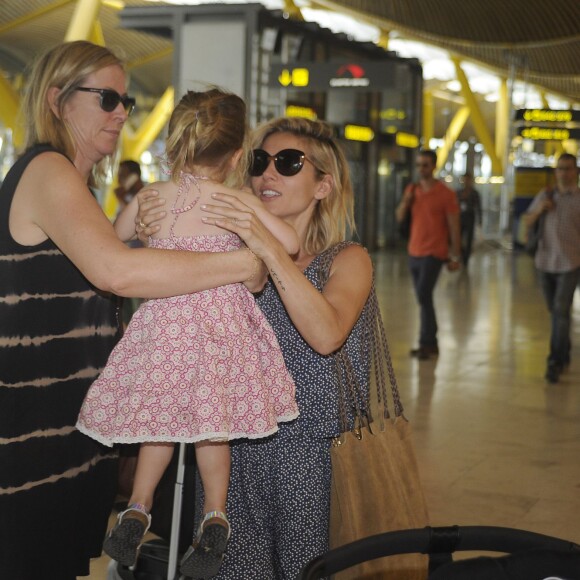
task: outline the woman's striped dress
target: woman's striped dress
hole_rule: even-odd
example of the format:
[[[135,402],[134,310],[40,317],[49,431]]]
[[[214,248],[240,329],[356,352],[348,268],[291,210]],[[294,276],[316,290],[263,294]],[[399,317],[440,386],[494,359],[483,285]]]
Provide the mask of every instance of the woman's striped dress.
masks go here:
[[[89,558],[100,555],[108,517],[115,495],[117,466],[115,454],[74,429],[81,404],[90,385],[97,377],[118,337],[118,327],[115,300],[99,294],[50,240],[35,246],[20,246],[9,234],[9,213],[15,188],[26,166],[38,154],[51,148],[39,145],[26,153],[9,172],[0,190],[0,578],[4,580],[72,580],[89,572]]]

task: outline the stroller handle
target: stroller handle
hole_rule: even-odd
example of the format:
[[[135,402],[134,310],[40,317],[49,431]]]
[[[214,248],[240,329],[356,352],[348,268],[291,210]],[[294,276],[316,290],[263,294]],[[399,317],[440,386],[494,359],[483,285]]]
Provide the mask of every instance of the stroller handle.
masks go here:
[[[543,548],[566,551],[580,551],[580,546],[569,541],[536,533],[511,528],[488,526],[465,526],[429,527],[396,531],[370,536],[331,550],[309,562],[298,576],[298,580],[317,580],[366,561],[397,554],[419,553],[431,555],[440,554],[450,554],[456,551],[468,551],[475,550],[508,553],[528,549]]]

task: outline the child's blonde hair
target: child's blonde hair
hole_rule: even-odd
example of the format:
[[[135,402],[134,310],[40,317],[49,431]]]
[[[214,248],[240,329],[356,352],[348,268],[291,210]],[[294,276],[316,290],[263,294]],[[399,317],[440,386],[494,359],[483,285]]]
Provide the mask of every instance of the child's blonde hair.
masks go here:
[[[171,168],[172,179],[178,182],[181,171],[190,172],[196,166],[212,167],[211,177],[233,187],[240,187],[244,184],[249,164],[249,145],[245,103],[241,98],[220,88],[215,87],[203,92],[188,91],[176,106],[170,118],[166,150],[166,156]],[[238,149],[242,149],[241,159],[233,171],[230,165],[231,158]]]

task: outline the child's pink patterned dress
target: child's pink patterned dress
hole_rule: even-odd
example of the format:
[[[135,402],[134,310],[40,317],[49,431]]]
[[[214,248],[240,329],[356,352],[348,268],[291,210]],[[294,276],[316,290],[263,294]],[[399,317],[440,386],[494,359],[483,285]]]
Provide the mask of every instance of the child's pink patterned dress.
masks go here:
[[[77,425],[80,431],[105,444],[147,442],[195,442],[203,440],[223,440],[264,437],[276,432],[278,422],[292,420],[298,416],[294,383],[285,365],[276,337],[250,292],[241,284],[232,284],[192,294],[145,301],[133,316],[124,336],[110,355],[107,365],[86,396]],[[180,237],[152,240],[151,247],[208,252],[230,251],[240,248],[240,240],[234,233],[215,236]]]

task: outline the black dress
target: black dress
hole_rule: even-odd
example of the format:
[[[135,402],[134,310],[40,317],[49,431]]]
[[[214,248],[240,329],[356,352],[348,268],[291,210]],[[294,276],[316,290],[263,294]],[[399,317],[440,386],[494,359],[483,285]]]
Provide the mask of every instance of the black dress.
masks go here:
[[[0,190],[0,578],[4,580],[74,580],[77,575],[89,575],[89,558],[99,556],[116,488],[117,466],[115,453],[77,431],[74,427],[85,393],[104,365],[118,337],[116,299],[100,294],[50,240],[34,246],[21,246],[10,236],[8,223],[13,194],[25,168],[35,156],[52,147],[36,146],[20,158],[8,174]]]

